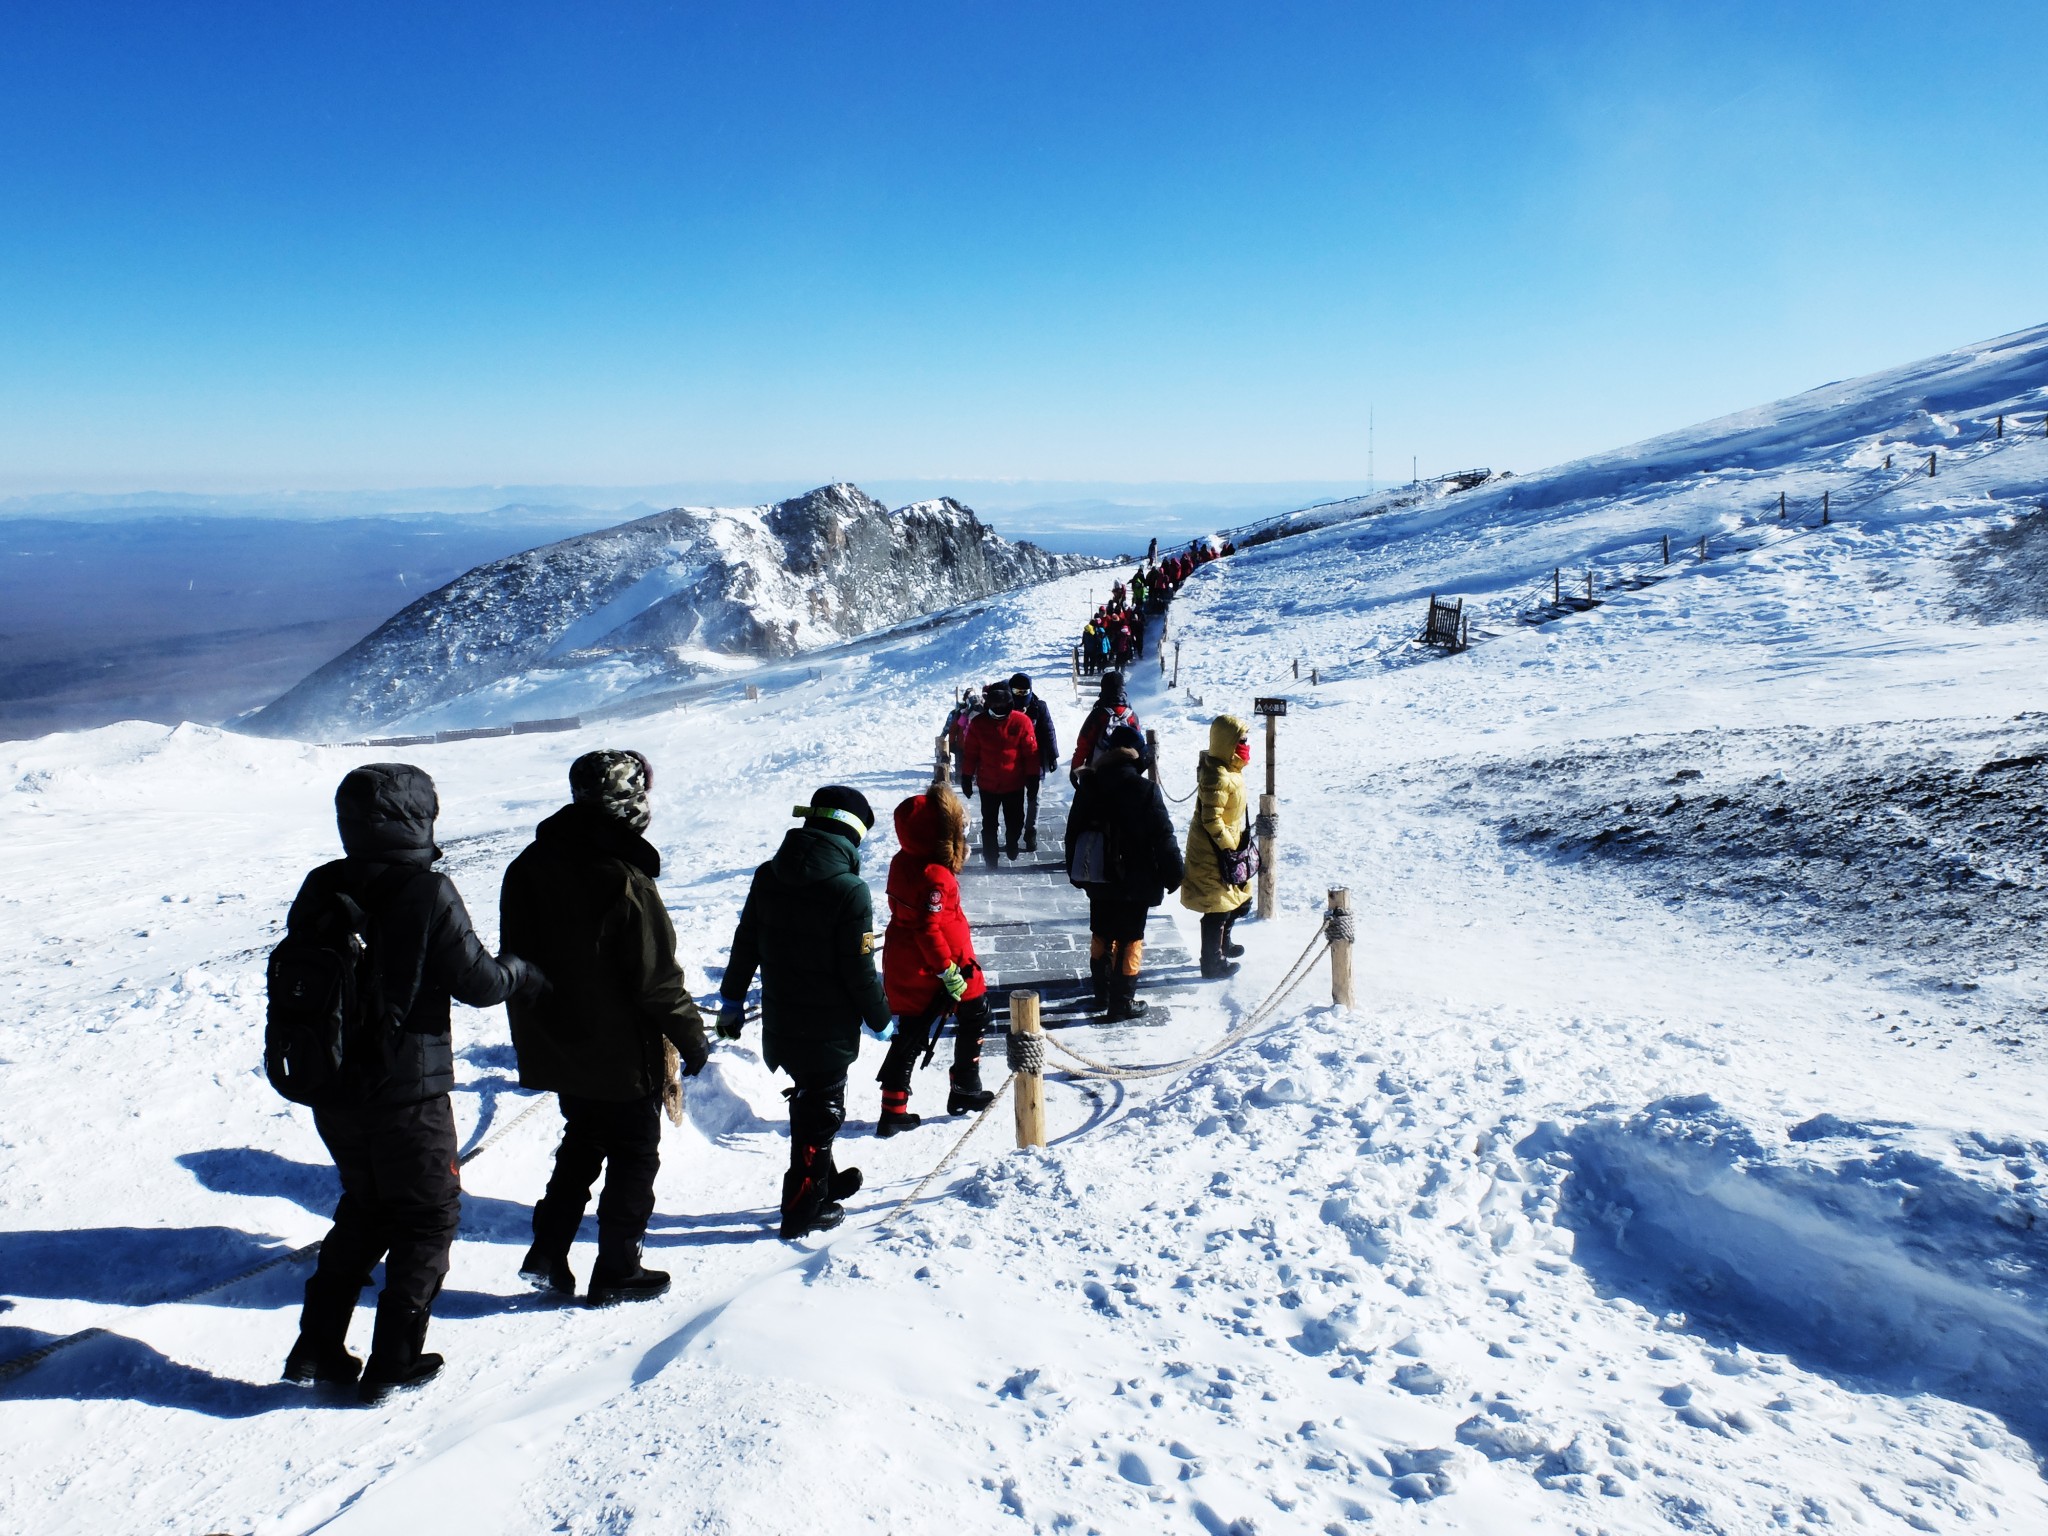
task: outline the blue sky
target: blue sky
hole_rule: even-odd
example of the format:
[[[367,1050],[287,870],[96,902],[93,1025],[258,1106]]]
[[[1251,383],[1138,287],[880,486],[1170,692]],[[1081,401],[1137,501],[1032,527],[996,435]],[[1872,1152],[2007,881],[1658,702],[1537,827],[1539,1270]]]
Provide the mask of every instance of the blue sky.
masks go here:
[[[1346,481],[1365,477],[1371,408],[1382,480],[1482,463],[1525,470],[2007,330],[2048,317],[2048,177],[2040,115],[2048,30],[2020,9],[1882,4],[861,4],[92,5],[0,10],[0,491],[861,479]]]

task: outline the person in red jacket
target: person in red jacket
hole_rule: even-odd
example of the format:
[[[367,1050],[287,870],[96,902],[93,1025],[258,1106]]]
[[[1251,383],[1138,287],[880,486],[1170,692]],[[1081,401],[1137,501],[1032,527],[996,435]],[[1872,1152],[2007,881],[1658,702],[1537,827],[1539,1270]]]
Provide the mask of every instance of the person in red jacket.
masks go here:
[[[960,903],[957,876],[967,860],[966,808],[944,783],[937,783],[925,793],[904,799],[893,812],[899,851],[891,861],[887,883],[890,918],[883,945],[883,979],[890,1010],[898,1016],[898,1029],[881,1068],[882,1108],[876,1134],[885,1137],[919,1126],[922,1117],[908,1110],[911,1075],[921,1053],[928,1063],[947,1014],[955,1015],[955,1043],[947,1111],[954,1115],[984,1110],[994,1096],[982,1088],[979,1071],[981,1039],[989,1018],[985,977],[976,959],[969,922]]]
[[[998,816],[1002,823],[1002,849],[1013,862],[1018,857],[1027,784],[1040,773],[1039,750],[1034,727],[1026,714],[1014,708],[1014,699],[1007,684],[992,684],[985,693],[985,712],[969,725],[962,748],[962,775],[968,793],[980,786],[982,817],[982,851],[987,868],[998,867]]]

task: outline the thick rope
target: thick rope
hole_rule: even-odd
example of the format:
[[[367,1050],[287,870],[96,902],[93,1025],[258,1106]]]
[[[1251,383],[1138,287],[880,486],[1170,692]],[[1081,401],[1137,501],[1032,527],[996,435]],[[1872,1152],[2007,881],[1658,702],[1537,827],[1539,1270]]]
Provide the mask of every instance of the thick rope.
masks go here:
[[[1012,1074],[1042,1075],[1045,1061],[1045,1035],[1011,1031],[1006,1035],[1007,1065]]]
[[[903,1199],[874,1225],[878,1229],[891,1223],[915,1202],[936,1179],[949,1168],[959,1153],[1008,1094],[1016,1078],[1013,1070],[998,1088],[989,1104],[966,1129],[950,1149]]]

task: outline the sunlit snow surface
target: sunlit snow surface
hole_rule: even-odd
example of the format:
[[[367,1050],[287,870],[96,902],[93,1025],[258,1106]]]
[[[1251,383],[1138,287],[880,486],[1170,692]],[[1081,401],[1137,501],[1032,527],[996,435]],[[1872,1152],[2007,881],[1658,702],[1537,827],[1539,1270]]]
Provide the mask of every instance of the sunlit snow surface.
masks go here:
[[[8,1354],[92,1324],[111,1332],[0,1387],[0,1524],[38,1531],[1471,1531],[2048,1530],[2037,1449],[2048,1448],[2048,1234],[2041,897],[2048,630],[2021,574],[2048,543],[2048,330],[1577,465],[1259,547],[1198,574],[1172,613],[1182,688],[1140,667],[1137,703],[1162,736],[1166,791],[1185,794],[1207,716],[1283,692],[1281,920],[1244,928],[1246,971],[1161,1029],[1090,1039],[1091,1053],[1157,1061],[1219,1035],[1297,956],[1332,885],[1359,907],[1359,1010],[1333,1012],[1320,973],[1268,1030],[1184,1079],[1096,1093],[1049,1084],[1056,1145],[1015,1155],[1002,1111],[925,1202],[883,1234],[871,1226],[953,1143],[959,1120],[873,1141],[875,1047],[854,1074],[845,1154],[870,1174],[855,1220],[829,1246],[788,1248],[767,1233],[783,1155],[781,1098],[749,1041],[720,1049],[666,1148],[648,1257],[677,1276],[662,1302],[599,1313],[539,1304],[513,1278],[554,1144],[549,1109],[467,1167],[465,1226],[432,1336],[451,1364],[431,1388],[373,1411],[328,1405],[273,1380],[293,1329],[299,1266],[188,1305],[153,1305],[320,1235],[335,1191],[307,1117],[276,1100],[257,1071],[262,959],[302,870],[333,853],[332,785],[362,753],[135,725],[0,747],[6,1114],[0,1121],[0,1343]],[[680,708],[571,734],[406,749],[440,782],[449,865],[489,937],[497,878],[589,746],[636,745],[657,764],[655,839],[692,983],[705,992],[750,871],[815,784],[847,779],[884,807],[919,784],[951,689],[1023,667],[1041,676],[1068,735],[1080,714],[1061,668],[1101,575],[1067,580],[763,673],[760,701],[712,686]],[[1940,472],[1749,556],[1724,554],[1540,627],[1515,618],[1552,584],[1669,533],[1682,546],[1936,449]],[[457,1012],[464,1144],[522,1109],[501,1011]],[[1409,642],[1431,590],[1474,604],[1483,639],[1462,657],[1428,658]],[[914,1108],[943,1107],[938,1070],[919,1076]],[[1975,442],[2002,408],[2018,440]]]

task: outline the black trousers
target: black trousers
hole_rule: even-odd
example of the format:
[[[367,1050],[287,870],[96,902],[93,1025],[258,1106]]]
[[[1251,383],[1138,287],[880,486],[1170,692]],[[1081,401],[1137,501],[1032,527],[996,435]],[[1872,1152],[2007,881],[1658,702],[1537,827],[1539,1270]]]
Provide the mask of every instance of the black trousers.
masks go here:
[[[598,1205],[599,1262],[629,1265],[636,1257],[655,1204],[654,1183],[659,1167],[661,1096],[657,1093],[626,1101],[595,1100],[565,1093],[557,1095],[565,1127],[550,1181],[532,1216],[535,1242],[548,1254],[568,1253],[601,1170],[605,1181]]]
[[[1023,815],[1023,827],[1026,832],[1034,833],[1038,816],[1041,778],[1034,778],[1027,783],[1025,790],[1026,797]]]
[[[1151,908],[1141,902],[1114,897],[1089,889],[1089,925],[1091,936],[1115,942],[1135,942],[1143,940]]]
[[[983,1036],[990,1019],[990,1005],[986,995],[962,1001],[955,1009],[942,991],[932,1005],[922,1012],[899,1017],[897,1033],[886,1054],[877,1079],[884,1089],[908,1091],[917,1061],[925,1052],[936,1028],[940,1028],[949,1009],[955,1012],[955,1042],[952,1066],[956,1076],[979,1063]]]
[[[385,1261],[387,1275],[379,1307],[427,1314],[443,1284],[461,1214],[455,1126],[449,1096],[439,1095],[416,1104],[393,1107],[316,1109],[314,1123],[340,1174],[343,1191],[306,1292],[308,1313],[338,1314],[342,1327],[378,1261]]]
[[[1003,839],[1000,846],[1013,854],[1018,848],[1022,828],[1026,790],[1021,788],[999,793],[983,789],[980,794],[982,813],[982,848],[985,859],[993,860],[999,847],[997,829],[998,815],[1003,825]]]

